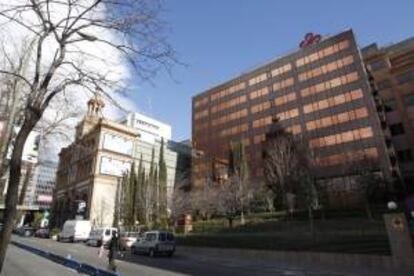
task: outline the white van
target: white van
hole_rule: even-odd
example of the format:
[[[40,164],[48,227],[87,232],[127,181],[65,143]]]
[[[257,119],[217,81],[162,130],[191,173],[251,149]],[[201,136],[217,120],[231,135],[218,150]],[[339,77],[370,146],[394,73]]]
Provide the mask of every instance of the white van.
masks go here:
[[[91,229],[91,225],[89,221],[87,220],[69,220],[64,223],[62,230],[59,234],[58,237],[58,241],[68,241],[72,242],[81,241],[85,241],[88,239]]]
[[[98,228],[91,231],[87,241],[86,244],[92,246],[100,246],[102,245],[107,246],[111,239],[114,232],[116,233],[118,229],[111,227],[105,227],[101,228]]]

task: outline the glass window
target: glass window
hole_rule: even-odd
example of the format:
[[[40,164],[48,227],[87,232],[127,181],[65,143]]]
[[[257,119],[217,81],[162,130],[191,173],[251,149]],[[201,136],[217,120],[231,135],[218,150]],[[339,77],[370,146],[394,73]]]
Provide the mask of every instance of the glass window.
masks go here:
[[[396,76],[397,82],[401,85],[410,82],[414,80],[414,70]]]
[[[386,80],[379,81],[377,84],[377,89],[379,90],[383,90],[387,89],[391,87],[391,81],[388,79],[384,79]]]
[[[363,94],[361,89],[357,89],[359,90],[355,90],[351,92],[351,96],[352,100],[358,99],[363,97]]]
[[[352,131],[348,131],[341,134],[342,138],[341,136],[343,142],[346,143],[344,142],[349,142],[354,140],[353,132]]]
[[[390,129],[391,133],[393,136],[400,135],[405,133],[404,128],[402,124],[403,123],[397,123],[399,124],[394,124],[390,125]]]
[[[167,233],[159,233],[159,235],[158,240],[161,241],[166,241],[166,237],[167,239],[166,234]]]
[[[384,106],[385,112],[391,112],[396,110],[397,108],[397,103],[395,99],[392,99],[388,100],[384,102]]]
[[[372,62],[368,64],[369,68],[373,71],[377,71],[387,68],[388,66],[387,62],[384,60],[379,60]]]
[[[413,94],[405,96],[404,99],[404,104],[407,106],[413,106],[414,104],[414,92]]]
[[[312,104],[307,104],[309,105],[305,105],[303,108],[303,110],[305,114],[313,112]]]
[[[360,135],[361,139],[368,138],[373,136],[373,132],[371,127],[366,127],[368,128],[364,128],[360,129]]]
[[[365,108],[360,108],[355,110],[356,118],[363,118],[368,116],[368,110]]]
[[[402,162],[409,162],[413,161],[412,152],[410,149],[405,149],[407,150],[403,150],[397,151],[397,156],[399,161]]]

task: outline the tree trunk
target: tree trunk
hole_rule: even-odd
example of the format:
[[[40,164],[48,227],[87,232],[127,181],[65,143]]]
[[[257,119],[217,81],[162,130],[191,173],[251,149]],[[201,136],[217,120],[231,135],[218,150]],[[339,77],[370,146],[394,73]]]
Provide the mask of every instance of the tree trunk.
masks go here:
[[[313,239],[315,235],[314,226],[314,220],[312,207],[308,207],[308,216],[309,220],[310,232],[312,236]]]
[[[228,218],[229,228],[233,228],[233,218],[228,217],[230,218]]]
[[[371,209],[369,202],[366,202],[365,205],[365,209],[368,219],[373,220],[373,217]]]
[[[26,172],[25,175],[23,182],[23,184],[20,193],[18,203],[18,205],[23,205],[26,193],[27,188],[29,184],[32,172],[33,164],[29,163],[27,166]]]
[[[240,221],[241,225],[245,225],[245,221],[244,212],[242,209],[241,214],[241,223]]]
[[[8,116],[3,135],[3,142],[0,146],[0,179],[4,175],[7,170],[7,166],[6,161],[9,147],[11,143],[12,139],[12,134],[16,116],[18,109],[19,100],[21,92],[21,89],[18,89],[18,85],[17,81],[14,81],[13,88],[8,91],[11,99],[11,103],[6,103],[9,105]]]
[[[0,273],[1,273],[8,245],[11,235],[16,214],[18,197],[18,191],[20,180],[23,149],[28,136],[41,117],[41,113],[34,110],[28,110],[27,112],[25,121],[16,138],[10,162],[9,173],[10,171],[9,182],[5,203],[4,216],[4,226],[1,232],[0,241]]]

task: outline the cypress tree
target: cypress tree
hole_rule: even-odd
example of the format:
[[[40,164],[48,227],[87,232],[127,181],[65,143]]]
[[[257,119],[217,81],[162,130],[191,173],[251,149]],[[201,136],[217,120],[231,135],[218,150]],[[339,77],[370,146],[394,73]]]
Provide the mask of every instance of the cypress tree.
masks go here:
[[[142,194],[144,193],[143,186],[142,176],[143,166],[143,158],[142,154],[141,154],[139,163],[136,177],[135,190],[135,195],[134,199],[135,203],[134,209],[135,207],[135,220],[139,220],[139,223],[143,223],[144,219],[143,212],[145,206],[143,203],[143,199],[146,197]]]
[[[156,166],[154,172],[150,181],[151,181],[152,188],[152,197],[151,195],[152,201],[152,219],[153,223],[156,223],[158,221],[159,217],[159,194],[158,175],[158,169]]]
[[[167,169],[165,161],[164,152],[164,140],[162,137],[161,142],[159,160],[159,212],[159,216],[164,227],[166,225],[168,213],[167,215]]]

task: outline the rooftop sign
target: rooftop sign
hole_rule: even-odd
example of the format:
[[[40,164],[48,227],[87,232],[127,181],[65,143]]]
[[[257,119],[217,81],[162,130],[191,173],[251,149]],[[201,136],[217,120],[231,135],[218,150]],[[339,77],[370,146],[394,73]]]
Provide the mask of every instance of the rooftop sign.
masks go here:
[[[311,33],[307,33],[304,38],[299,44],[300,48],[305,48],[310,46],[316,44],[321,41],[322,37],[321,35],[310,32]]]

